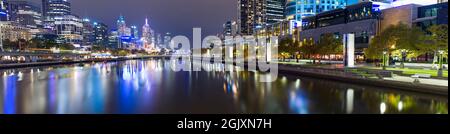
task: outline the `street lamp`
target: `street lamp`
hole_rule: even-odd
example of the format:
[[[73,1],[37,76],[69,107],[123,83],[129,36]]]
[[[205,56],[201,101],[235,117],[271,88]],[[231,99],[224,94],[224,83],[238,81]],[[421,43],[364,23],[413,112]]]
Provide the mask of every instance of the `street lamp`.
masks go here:
[[[404,63],[406,60],[406,51],[407,50],[403,49],[401,51],[402,56],[401,65],[402,70],[404,67]]]
[[[444,51],[442,50],[440,50],[438,51],[439,55],[439,66],[438,73],[438,77],[443,77],[443,57]]]
[[[387,70],[386,69],[387,64],[386,66],[387,61],[386,58],[387,52],[385,49],[383,52],[383,70]]]

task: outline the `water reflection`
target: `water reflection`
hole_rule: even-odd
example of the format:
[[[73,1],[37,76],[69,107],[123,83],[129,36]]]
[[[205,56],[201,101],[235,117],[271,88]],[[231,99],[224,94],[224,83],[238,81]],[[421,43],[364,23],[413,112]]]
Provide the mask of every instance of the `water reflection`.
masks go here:
[[[175,72],[170,69],[175,65],[186,64],[191,67],[199,62],[172,62],[162,59],[154,59],[152,60],[139,60],[105,63],[96,63],[49,67],[41,67],[6,70],[0,70],[1,77],[0,86],[0,112],[4,114],[39,114],[43,113],[58,114],[70,114],[74,113],[91,114],[114,113],[124,114],[169,113],[277,113],[304,114],[357,114],[361,113],[384,114],[417,113],[448,114],[448,99],[444,97],[431,96],[393,91],[309,78],[305,78],[288,75],[280,76],[278,80],[272,83],[259,83],[260,76],[271,76],[254,71],[240,72],[241,68],[230,65],[205,63],[201,63],[202,67],[208,70],[220,70],[229,69],[235,71],[227,72],[220,71],[182,72]]]

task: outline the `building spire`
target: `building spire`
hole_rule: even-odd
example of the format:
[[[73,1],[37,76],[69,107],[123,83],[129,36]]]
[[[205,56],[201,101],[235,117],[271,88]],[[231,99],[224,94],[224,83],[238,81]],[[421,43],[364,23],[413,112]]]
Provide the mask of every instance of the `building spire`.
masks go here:
[[[145,21],[145,25],[148,25],[148,18],[146,17]]]

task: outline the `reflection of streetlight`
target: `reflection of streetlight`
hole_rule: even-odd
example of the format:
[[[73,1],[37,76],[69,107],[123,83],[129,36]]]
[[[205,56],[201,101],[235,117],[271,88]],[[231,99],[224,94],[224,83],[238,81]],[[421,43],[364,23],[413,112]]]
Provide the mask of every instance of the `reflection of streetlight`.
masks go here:
[[[386,70],[386,65],[387,67],[386,63],[387,63],[386,59],[387,51],[385,51],[387,50],[383,51],[383,70]]]
[[[439,66],[438,73],[438,77],[443,77],[443,57],[444,51],[442,50],[440,50],[438,51],[439,55]]]
[[[407,50],[403,49],[401,51],[402,56],[401,65],[402,70],[404,67],[404,63],[406,60],[406,51]]]

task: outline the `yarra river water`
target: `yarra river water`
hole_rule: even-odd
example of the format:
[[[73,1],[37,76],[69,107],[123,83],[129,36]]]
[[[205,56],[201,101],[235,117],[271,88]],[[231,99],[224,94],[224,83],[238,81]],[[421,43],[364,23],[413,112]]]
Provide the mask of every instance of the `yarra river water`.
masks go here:
[[[172,64],[165,59],[151,59],[149,60],[134,60],[104,63],[94,63],[26,68],[4,70],[0,70],[0,114],[237,114],[241,113],[284,114],[401,114],[448,114],[448,98],[444,97],[399,91],[394,89],[383,89],[379,88],[290,75],[286,74],[279,74],[277,81],[270,83],[260,83],[258,79],[264,74],[252,71],[248,72],[174,72],[171,68]],[[218,64],[211,64],[207,67],[216,68],[222,68],[228,65]]]

